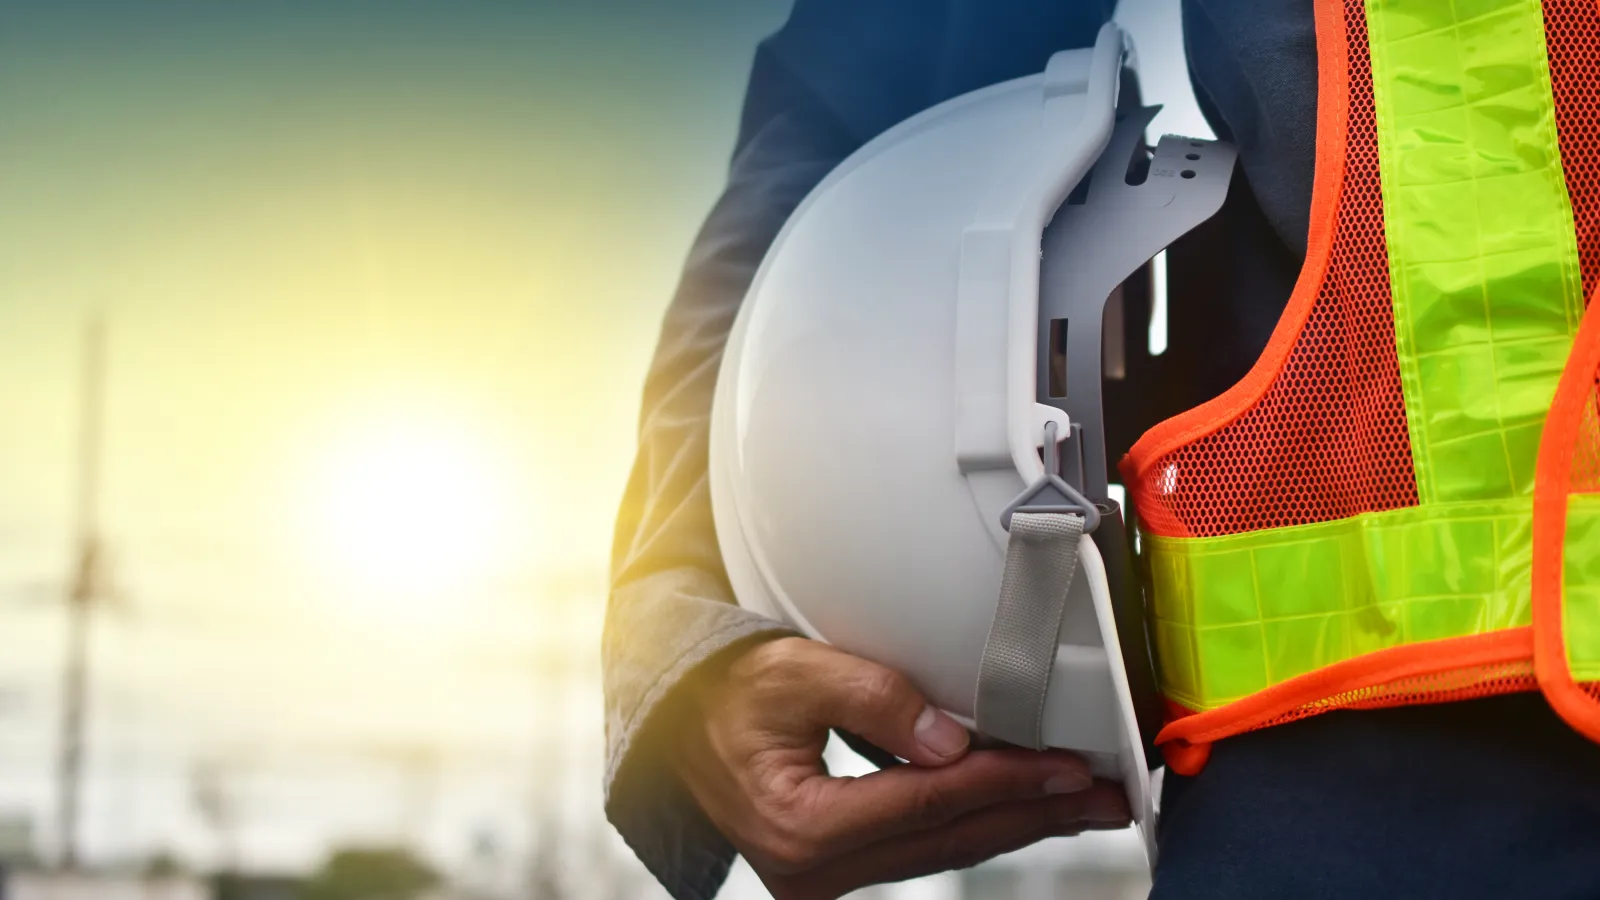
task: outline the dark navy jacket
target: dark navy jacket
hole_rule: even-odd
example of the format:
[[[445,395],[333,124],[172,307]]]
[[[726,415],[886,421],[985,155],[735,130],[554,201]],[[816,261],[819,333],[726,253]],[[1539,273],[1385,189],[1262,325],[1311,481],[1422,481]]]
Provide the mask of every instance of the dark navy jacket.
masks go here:
[[[711,523],[706,452],[711,393],[726,333],[761,257],[792,209],[835,164],[885,128],[935,103],[987,84],[1040,71],[1053,51],[1090,45],[1114,0],[798,0],[786,25],[757,49],[726,187],[692,248],[646,384],[638,457],[619,519],[604,651],[608,746],[607,815],[653,873],[679,898],[709,898],[723,881],[734,851],[700,813],[665,763],[659,725],[672,717],[676,690],[710,656],[777,628],[732,606]],[[1329,714],[1221,742],[1201,776],[1166,781],[1156,898],[1600,897],[1600,750],[1569,730],[1532,695],[1421,708]],[[1173,307],[1170,354],[1187,361],[1195,401],[1222,391],[1245,372],[1265,344],[1292,287],[1304,251],[1314,158],[1316,55],[1311,0],[1184,0],[1184,25],[1195,92],[1216,133],[1238,147],[1242,173],[1221,217],[1228,288],[1196,308]]]

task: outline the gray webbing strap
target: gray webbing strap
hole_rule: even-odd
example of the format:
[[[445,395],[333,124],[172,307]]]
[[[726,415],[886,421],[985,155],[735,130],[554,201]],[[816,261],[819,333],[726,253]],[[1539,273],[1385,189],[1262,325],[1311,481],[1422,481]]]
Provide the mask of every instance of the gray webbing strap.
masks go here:
[[[980,732],[1022,747],[1043,750],[1042,729],[1044,701],[1053,666],[1068,592],[1077,567],[1079,542],[1085,519],[1077,514],[1016,512],[1011,518],[1007,554],[998,605],[986,642],[978,680],[975,703],[975,724]]]

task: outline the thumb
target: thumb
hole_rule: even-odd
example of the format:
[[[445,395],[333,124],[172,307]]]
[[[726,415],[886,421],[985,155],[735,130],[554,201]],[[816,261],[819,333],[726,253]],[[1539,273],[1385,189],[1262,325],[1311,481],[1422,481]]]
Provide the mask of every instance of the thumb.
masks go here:
[[[818,653],[813,712],[820,724],[848,731],[894,755],[921,766],[942,766],[960,759],[969,750],[969,732],[947,714],[932,706],[909,680],[894,670],[816,643]]]

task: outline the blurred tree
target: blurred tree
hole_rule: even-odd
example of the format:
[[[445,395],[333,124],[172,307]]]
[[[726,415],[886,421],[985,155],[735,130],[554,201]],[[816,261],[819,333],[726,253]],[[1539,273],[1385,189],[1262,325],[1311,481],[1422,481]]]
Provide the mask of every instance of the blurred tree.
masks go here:
[[[301,897],[304,880],[286,876],[250,875],[224,871],[213,874],[210,879],[210,900],[297,900]]]
[[[412,900],[440,883],[439,875],[430,867],[407,850],[380,848],[347,848],[334,851],[315,874],[302,887],[299,900]]]
[[[187,866],[170,851],[160,851],[147,858],[141,868],[141,877],[147,880],[161,880],[175,878],[187,874]]]
[[[35,852],[35,842],[34,823],[32,817],[24,814],[0,812],[0,865],[5,865],[14,871],[19,869],[36,868],[38,862]]]

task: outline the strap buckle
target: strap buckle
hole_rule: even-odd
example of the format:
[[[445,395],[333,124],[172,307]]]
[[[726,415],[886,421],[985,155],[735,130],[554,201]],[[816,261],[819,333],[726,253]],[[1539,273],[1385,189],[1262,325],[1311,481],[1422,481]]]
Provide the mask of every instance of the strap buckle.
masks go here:
[[[1000,516],[1001,527],[1009,532],[1014,513],[1077,514],[1084,519],[1083,534],[1092,534],[1100,525],[1101,513],[1096,505],[1059,475],[1059,449],[1056,435],[1058,426],[1053,420],[1044,424],[1044,475],[1026,488],[1003,509]]]

